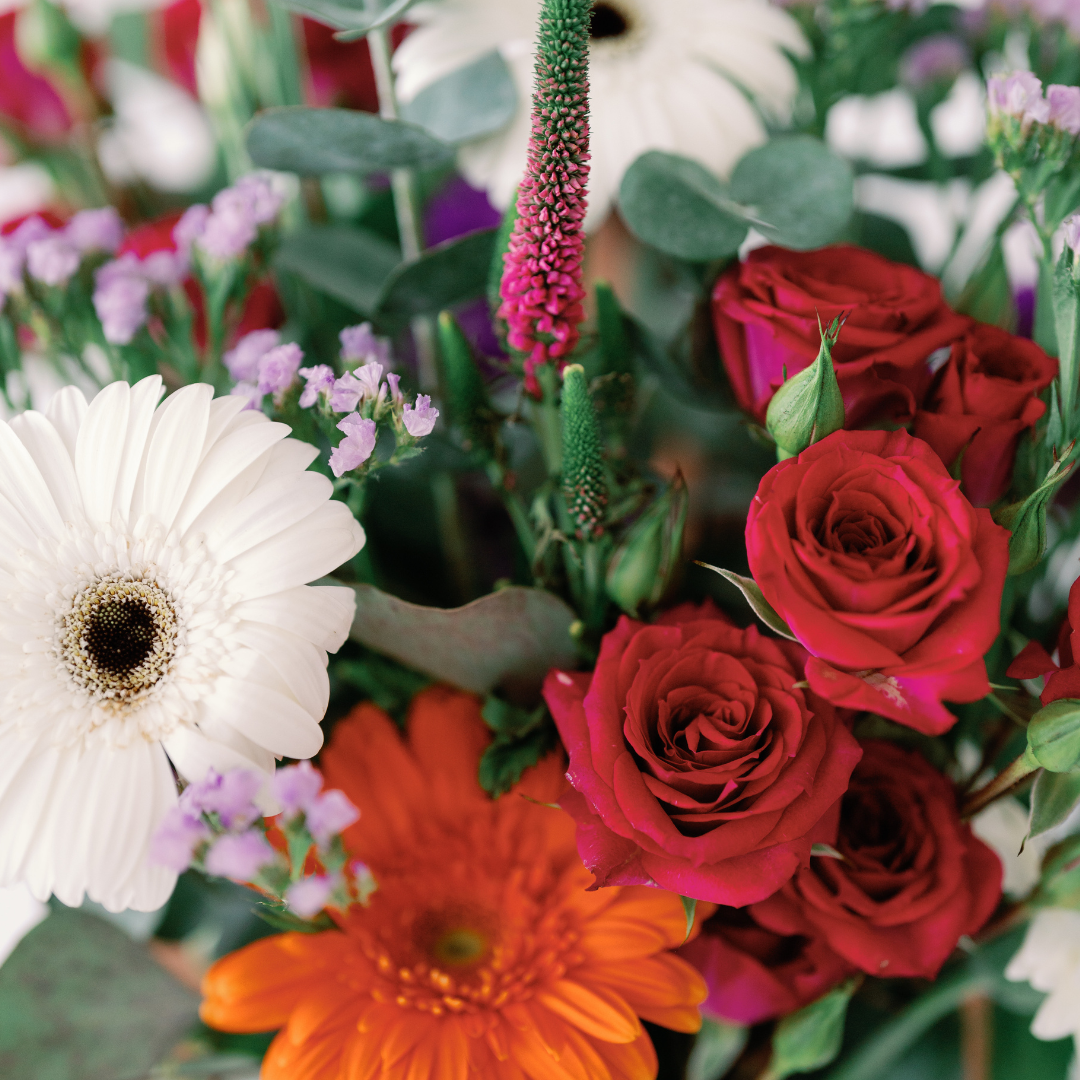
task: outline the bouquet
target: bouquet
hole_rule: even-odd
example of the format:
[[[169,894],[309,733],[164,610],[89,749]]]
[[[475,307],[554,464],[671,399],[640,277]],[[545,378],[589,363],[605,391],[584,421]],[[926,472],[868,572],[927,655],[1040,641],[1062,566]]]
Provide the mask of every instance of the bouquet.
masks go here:
[[[38,192],[0,227],[0,887],[28,913],[0,973],[0,1061],[4,1075],[82,1079],[258,1075],[268,1080],[748,1080],[1075,1076],[1080,1007],[1080,508],[1074,479],[1080,423],[1080,31],[1073,5],[1044,0],[931,5],[913,0],[374,0],[184,0],[144,13],[35,1],[0,18],[0,123],[8,166]],[[183,114],[194,136],[172,160],[150,152]]]

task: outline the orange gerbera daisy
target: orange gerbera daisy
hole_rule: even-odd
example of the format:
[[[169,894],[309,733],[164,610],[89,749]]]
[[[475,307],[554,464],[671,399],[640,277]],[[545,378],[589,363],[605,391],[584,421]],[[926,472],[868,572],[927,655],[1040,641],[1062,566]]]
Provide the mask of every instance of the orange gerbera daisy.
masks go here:
[[[490,737],[474,697],[439,687],[418,695],[410,712],[407,741],[380,709],[363,704],[338,726],[321,762],[328,784],[342,789],[361,810],[361,820],[345,834],[350,853],[367,863],[379,884],[367,907],[355,907],[339,919],[339,929],[315,934],[291,933],[263,939],[217,962],[204,981],[203,1020],[218,1028],[242,1033],[282,1028],[268,1051],[261,1074],[265,1080],[648,1080],[658,1072],[654,1049],[638,1018],[683,1031],[697,1031],[706,987],[694,968],[666,951],[685,938],[685,914],[679,897],[653,888],[631,887],[586,891],[592,879],[576,853],[573,822],[564,812],[546,805],[562,791],[561,760],[554,754],[528,774],[512,793],[490,800],[476,782],[478,760]]]

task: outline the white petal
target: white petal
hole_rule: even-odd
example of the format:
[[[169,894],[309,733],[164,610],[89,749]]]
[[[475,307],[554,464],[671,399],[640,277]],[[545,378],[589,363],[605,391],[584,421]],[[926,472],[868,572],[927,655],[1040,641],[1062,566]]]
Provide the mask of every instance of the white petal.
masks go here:
[[[347,638],[355,614],[356,602],[354,590],[346,586],[309,586],[305,585],[283,592],[243,601],[233,609],[235,615],[242,619],[263,623],[295,633],[328,652],[336,652]]]
[[[111,520],[117,478],[121,467],[126,441],[121,435],[127,428],[130,411],[131,390],[127,383],[117,382],[106,387],[94,398],[79,429],[74,460],[88,520],[95,522],[107,522]]]
[[[56,428],[74,461],[78,432],[88,409],[87,401],[81,390],[74,386],[70,385],[63,388],[53,396],[45,410],[46,417]]]
[[[124,442],[124,454],[118,474],[113,500],[113,510],[125,518],[129,514],[132,499],[146,447],[147,439],[163,389],[163,384],[160,376],[151,376],[137,382],[131,389],[129,419]]]
[[[260,623],[246,622],[237,626],[230,637],[261,655],[284,682],[298,702],[317,720],[321,720],[325,713],[329,699],[329,683],[326,653],[294,633],[273,628]]]
[[[11,427],[35,461],[64,521],[72,522],[82,518],[84,513],[81,494],[71,455],[59,433],[43,414],[33,411],[27,411],[11,420]]]
[[[203,779],[211,767],[220,773],[239,768],[257,771],[266,771],[247,756],[224,744],[208,737],[194,727],[183,725],[163,741],[164,748],[177,771],[188,782],[197,782]]]
[[[322,729],[302,707],[289,697],[257,684],[224,675],[216,680],[213,695],[203,703],[206,711],[230,724],[243,735],[277,755],[293,758],[310,758],[320,750],[323,739]]]
[[[30,454],[7,423],[0,423],[0,494],[4,495],[32,528],[40,534],[50,534],[59,539],[64,533],[63,523],[48,487]]]

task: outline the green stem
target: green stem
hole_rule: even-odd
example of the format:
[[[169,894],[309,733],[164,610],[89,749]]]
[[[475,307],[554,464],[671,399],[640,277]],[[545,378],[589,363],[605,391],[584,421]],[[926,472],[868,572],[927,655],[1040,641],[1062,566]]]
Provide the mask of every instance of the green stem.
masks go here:
[[[1000,773],[984,786],[968,796],[962,806],[961,817],[970,818],[998,798],[1007,794],[1022,781],[1037,771],[1040,767],[1028,748],[1023,753]]]
[[[460,603],[466,603],[473,597],[473,578],[469,557],[468,547],[461,518],[456,487],[453,477],[447,472],[438,472],[431,477],[431,490],[434,501],[441,548],[449,570],[454,589]]]
[[[505,472],[497,462],[492,461],[487,464],[487,474],[490,482],[500,496],[513,525],[527,562],[531,568],[535,559],[537,542],[526,509],[519,495],[515,492],[507,489],[505,485]]]
[[[558,403],[558,375],[552,364],[545,364],[538,367],[536,374],[542,390],[542,399],[537,409],[534,426],[541,445],[549,476],[556,479],[561,473],[563,444],[562,423]]]

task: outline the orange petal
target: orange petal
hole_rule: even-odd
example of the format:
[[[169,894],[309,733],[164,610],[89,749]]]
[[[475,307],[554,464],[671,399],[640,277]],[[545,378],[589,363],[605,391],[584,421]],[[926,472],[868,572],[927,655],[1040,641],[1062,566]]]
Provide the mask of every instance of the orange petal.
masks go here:
[[[512,1058],[526,1075],[533,1080],[578,1080],[565,1069],[556,1058],[554,1050],[548,1046],[534,1027],[523,1030],[514,1030],[511,1035],[510,1045]]]
[[[352,995],[339,980],[321,984],[298,1003],[289,1018],[285,1031],[289,1039],[296,1045],[306,1041],[324,1025],[342,1022],[345,1018],[337,1014],[346,1013],[351,1027],[355,1026],[362,1002]]]
[[[628,886],[620,889],[619,895],[605,916],[628,921],[636,921],[653,928],[666,936],[663,947],[670,948],[682,945],[686,937],[686,912],[680,897],[676,894],[655,888],[643,886]]]
[[[443,686],[434,686],[423,691],[414,698],[409,711],[408,724],[409,745],[425,778],[430,796],[444,816],[456,817],[466,804],[487,799],[477,780],[478,761],[491,740],[491,732],[481,716],[481,700],[474,695]]]
[[[577,981],[563,979],[536,993],[536,1000],[586,1033],[604,1041],[621,1043],[634,1041],[640,1034],[641,1030],[637,1017],[624,999],[607,989],[594,986],[588,987]]]
[[[622,995],[639,1016],[652,1019],[645,1009],[696,1006],[706,999],[707,988],[700,974],[687,962],[669,953],[663,953],[656,956],[629,961],[593,964],[576,976],[590,985],[598,983]]]
[[[654,1047],[648,1034],[643,1032],[642,1036],[632,1044],[620,1044],[606,1043],[598,1045],[598,1051],[605,1059],[611,1072],[612,1080],[655,1080],[658,1072],[658,1062]]]

